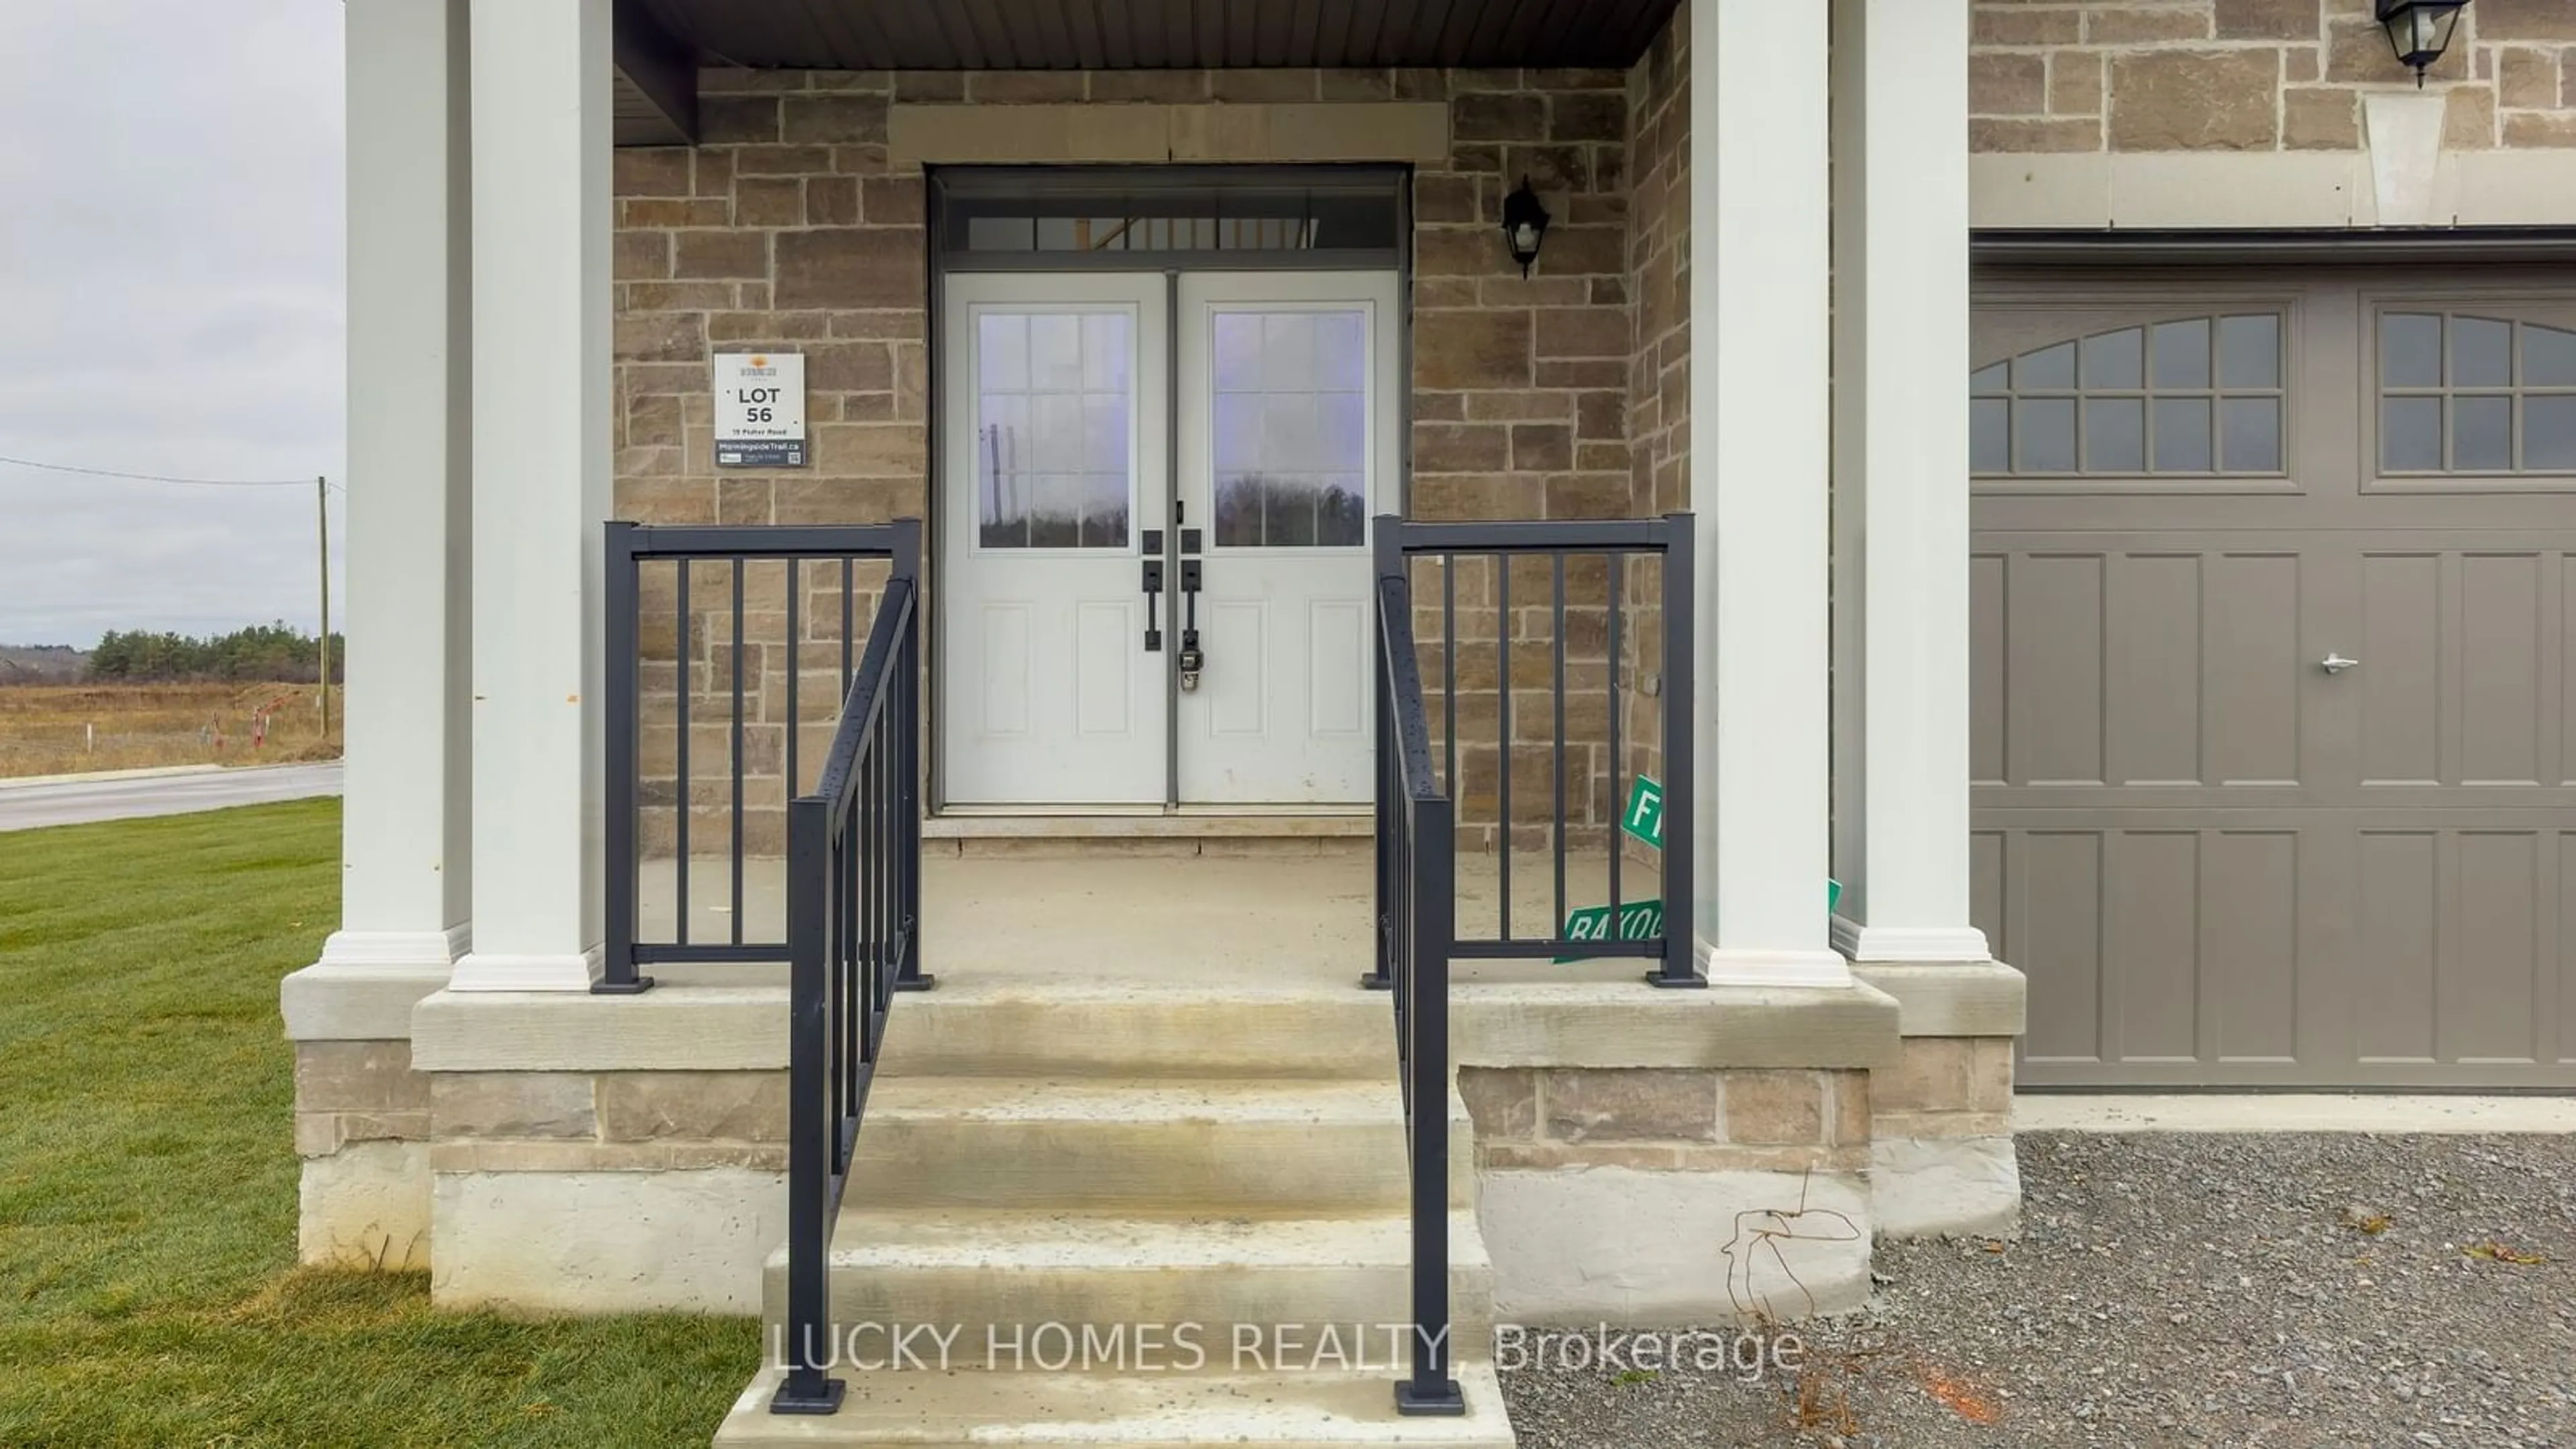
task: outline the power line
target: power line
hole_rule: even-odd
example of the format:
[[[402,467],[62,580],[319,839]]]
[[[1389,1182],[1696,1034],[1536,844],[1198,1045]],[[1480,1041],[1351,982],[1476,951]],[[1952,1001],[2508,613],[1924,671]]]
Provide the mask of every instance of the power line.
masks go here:
[[[310,477],[294,479],[216,479],[142,473],[47,462],[0,455],[0,463],[47,471],[115,479],[196,486],[239,487],[304,487],[316,481]]]

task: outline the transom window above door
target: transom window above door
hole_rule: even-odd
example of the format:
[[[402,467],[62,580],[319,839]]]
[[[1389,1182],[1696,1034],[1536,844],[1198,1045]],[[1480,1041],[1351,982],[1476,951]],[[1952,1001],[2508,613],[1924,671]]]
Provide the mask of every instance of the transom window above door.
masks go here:
[[[2382,474],[2556,474],[2576,472],[2576,331],[2517,320],[2446,312],[2391,310],[2378,319],[2379,453]]]
[[[2278,312],[2246,312],[2174,319],[2068,338],[1975,371],[1971,378],[1971,467],[1974,474],[1992,477],[2126,478],[2171,475],[2263,476],[2283,472],[2283,326]]]

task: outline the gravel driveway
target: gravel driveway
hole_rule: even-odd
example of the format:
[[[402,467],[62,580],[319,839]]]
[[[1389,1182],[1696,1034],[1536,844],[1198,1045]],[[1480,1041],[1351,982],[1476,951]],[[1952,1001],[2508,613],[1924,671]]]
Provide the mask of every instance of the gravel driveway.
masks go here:
[[[1503,1378],[1523,1449],[1660,1449],[1660,1445],[1896,1449],[2018,1445],[2517,1446],[2576,1449],[2576,1138],[2527,1136],[2179,1135],[2025,1134],[2019,1144],[2027,1207],[2019,1240],[1892,1244],[1879,1251],[1880,1293],[1868,1312],[1804,1328],[1805,1368],[1749,1384],[1725,1372],[1522,1369]]]

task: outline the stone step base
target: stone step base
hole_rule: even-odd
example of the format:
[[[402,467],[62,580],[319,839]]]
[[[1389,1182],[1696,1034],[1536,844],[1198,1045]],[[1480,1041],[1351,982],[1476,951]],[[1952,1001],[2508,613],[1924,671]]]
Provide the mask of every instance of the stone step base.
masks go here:
[[[1124,1078],[1333,1078],[1394,1083],[1397,1045],[1387,996],[1358,988],[1356,965],[1344,976],[1319,981],[1290,975],[1263,985],[1228,980],[1194,984],[1184,963],[1164,975],[1035,977],[962,970],[944,974],[937,990],[907,998],[889,1020],[884,1072],[894,1075],[1106,1076]]]
[[[1410,1197],[1400,1090],[1391,1072],[1381,1081],[1286,1080],[1110,1081],[1076,1078],[886,1077],[875,1084],[866,1108],[845,1206],[866,1210],[995,1208],[1287,1218],[1404,1210]],[[1453,1088],[1449,1096],[1451,1206],[1473,1207],[1472,1122]]]
[[[1403,1417],[1393,1407],[1393,1372],[1279,1372],[1251,1375],[1116,1373],[850,1371],[847,1398],[834,1416],[776,1416],[767,1409],[781,1372],[766,1369],[749,1385],[715,1437],[718,1449],[793,1449],[829,1445],[902,1445],[909,1449],[989,1449],[993,1446],[1064,1446],[1068,1449],[1166,1449],[1221,1444],[1256,1449],[1345,1449],[1349,1446],[1403,1446],[1407,1449],[1511,1449],[1515,1442],[1492,1368],[1468,1363],[1457,1371],[1470,1411],[1463,1417]]]
[[[1050,1324],[1103,1332],[1152,1324],[1167,1333],[1187,1323],[1211,1361],[1228,1361],[1237,1345],[1267,1344],[1281,1325],[1360,1327],[1383,1358],[1386,1326],[1410,1323],[1410,1230],[1400,1214],[1321,1219],[1145,1218],[1040,1211],[888,1212],[845,1212],[836,1229],[831,1264],[831,1314],[844,1333],[866,1324],[874,1354],[891,1330],[928,1329],[921,1351],[955,1365],[1013,1364],[1013,1349]],[[1492,1269],[1472,1210],[1450,1214],[1451,1309],[1461,1353],[1481,1351],[1491,1324]],[[768,1260],[764,1296],[766,1322],[783,1321],[787,1261],[783,1247]]]

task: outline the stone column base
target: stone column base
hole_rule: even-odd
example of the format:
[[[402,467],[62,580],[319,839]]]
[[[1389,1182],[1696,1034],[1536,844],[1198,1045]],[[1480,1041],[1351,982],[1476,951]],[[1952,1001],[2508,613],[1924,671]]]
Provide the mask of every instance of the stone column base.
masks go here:
[[[428,1157],[429,1084],[411,1062],[409,1018],[414,1004],[446,981],[442,938],[334,936],[321,963],[289,975],[281,985],[282,1014],[296,1053],[294,1140],[300,1161],[298,1257],[304,1263],[396,1271],[428,1268],[432,1244]],[[351,944],[386,943],[419,948],[417,960],[398,960],[399,952],[352,950]]]

